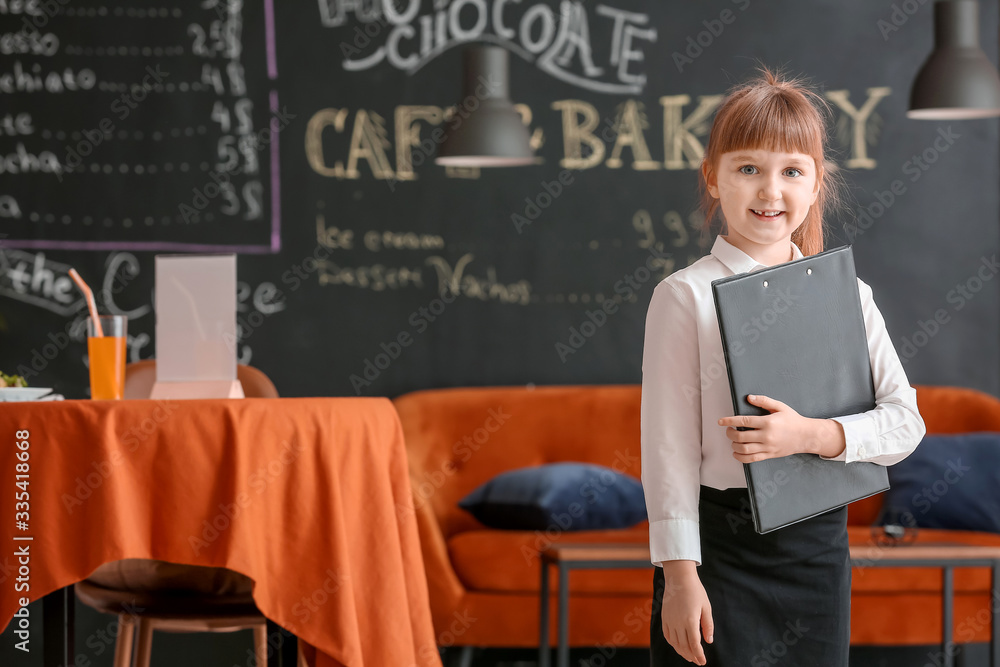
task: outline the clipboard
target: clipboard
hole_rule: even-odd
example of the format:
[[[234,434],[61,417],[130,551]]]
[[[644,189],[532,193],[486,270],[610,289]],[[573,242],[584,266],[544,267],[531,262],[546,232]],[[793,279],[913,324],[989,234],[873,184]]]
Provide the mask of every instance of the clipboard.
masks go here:
[[[785,263],[711,281],[735,415],[766,415],[770,412],[746,401],[749,394],[765,395],[784,402],[805,417],[828,418],[870,411],[876,404],[869,350],[852,249],[849,244]],[[817,454],[799,453],[743,464],[755,528],[760,535],[805,520],[889,489],[886,467],[868,461],[847,462],[822,459]]]

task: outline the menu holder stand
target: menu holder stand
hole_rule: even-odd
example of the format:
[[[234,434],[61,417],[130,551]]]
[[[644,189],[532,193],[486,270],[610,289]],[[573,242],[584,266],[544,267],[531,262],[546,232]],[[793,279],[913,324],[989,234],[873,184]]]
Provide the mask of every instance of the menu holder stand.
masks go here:
[[[238,342],[236,326],[236,255],[181,255],[156,257],[156,380],[149,397],[153,399],[245,398],[245,394],[237,375],[236,347]]]

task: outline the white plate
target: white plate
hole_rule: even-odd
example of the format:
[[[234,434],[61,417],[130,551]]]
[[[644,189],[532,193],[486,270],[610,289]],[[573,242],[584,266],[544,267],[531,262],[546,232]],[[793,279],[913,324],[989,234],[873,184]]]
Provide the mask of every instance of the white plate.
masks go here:
[[[52,388],[22,387],[17,387],[0,388],[0,402],[13,402],[34,401],[52,392]]]

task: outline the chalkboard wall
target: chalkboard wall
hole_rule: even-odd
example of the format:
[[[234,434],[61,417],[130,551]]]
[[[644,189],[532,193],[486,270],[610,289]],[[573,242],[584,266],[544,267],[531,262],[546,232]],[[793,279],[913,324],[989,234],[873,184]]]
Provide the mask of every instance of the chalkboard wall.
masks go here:
[[[853,242],[859,276],[870,283],[912,383],[953,384],[998,394],[998,121],[930,122],[905,119],[909,87],[932,44],[932,2],[756,0],[557,2],[482,0],[363,1],[189,0],[143,3],[0,0],[0,368],[75,399],[88,396],[82,301],[66,276],[73,266],[98,290],[101,310],[128,315],[131,360],[154,356],[153,270],[155,254],[178,252],[238,253],[240,360],[263,369],[284,395],[393,395],[424,388],[471,385],[639,383],[645,311],[655,282],[707,253],[713,239],[699,237],[696,170],[716,106],[729,86],[751,74],[756,60],[808,76],[834,107],[833,149],[851,187],[852,208],[830,217],[831,247]],[[529,128],[539,163],[512,169],[445,169],[435,165],[433,131],[460,101],[461,41],[492,41],[510,50],[511,93]],[[250,637],[186,637],[161,643],[152,664],[171,665],[196,651],[218,662],[245,663]],[[79,617],[77,664],[110,665],[113,620],[84,610]],[[996,62],[997,7],[981,4],[981,42]],[[608,297],[620,307],[599,324],[595,314]],[[11,640],[0,645],[0,664],[15,664]],[[635,273],[652,254],[656,272]]]
[[[421,388],[472,385],[639,382],[644,315],[655,281],[705,255],[713,239],[700,237],[696,171],[715,109],[729,86],[751,74],[756,60],[808,77],[833,106],[833,157],[851,185],[852,209],[832,215],[830,247],[853,242],[859,275],[871,284],[912,383],[960,384],[998,394],[997,183],[997,121],[918,122],[904,117],[910,84],[932,44],[931,3],[713,1],[693,3],[620,0],[610,3],[477,0],[376,2],[217,0],[138,4],[9,1],[0,6],[0,369],[28,371],[32,385],[53,386],[67,397],[87,396],[82,301],[65,274],[73,266],[99,291],[102,310],[128,315],[131,360],[154,356],[153,256],[173,252],[238,252],[240,361],[264,369],[284,395],[394,395]],[[461,43],[468,40],[497,43],[510,50],[511,92],[532,136],[538,164],[508,169],[447,169],[435,165],[433,134],[460,100]],[[992,59],[996,54],[996,4],[982,5],[982,43]],[[593,314],[608,297],[620,309],[592,328]],[[657,270],[625,282],[653,254]]]

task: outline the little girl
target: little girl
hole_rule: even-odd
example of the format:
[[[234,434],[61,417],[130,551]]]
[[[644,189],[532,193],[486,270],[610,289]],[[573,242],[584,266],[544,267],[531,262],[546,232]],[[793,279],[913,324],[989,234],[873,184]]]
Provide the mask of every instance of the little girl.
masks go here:
[[[660,667],[694,664],[718,667],[848,667],[851,576],[845,506],[763,535],[756,533],[750,514],[743,463],[807,451],[834,462],[868,461],[889,467],[913,452],[926,431],[909,384],[868,285],[858,280],[878,406],[869,412],[814,420],[765,395],[747,399],[768,411],[766,416],[734,417],[711,281],[814,255],[824,250],[824,212],[835,200],[840,183],[825,165],[826,131],[820,108],[828,109],[822,99],[797,80],[782,79],[763,67],[759,78],[730,92],[716,114],[700,172],[706,231],[720,207],[726,234],[717,237],[710,253],[656,285],[647,313],[642,366],[641,431],[642,480],[648,513],[651,559],[654,565],[651,666]]]

